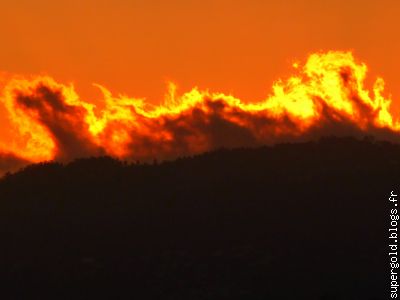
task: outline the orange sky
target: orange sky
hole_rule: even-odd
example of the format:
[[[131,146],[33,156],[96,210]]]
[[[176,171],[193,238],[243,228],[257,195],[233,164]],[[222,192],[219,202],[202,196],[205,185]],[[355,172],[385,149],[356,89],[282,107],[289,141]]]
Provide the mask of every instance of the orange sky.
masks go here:
[[[2,0],[0,4],[0,71],[23,74],[47,74],[62,82],[74,82],[80,94],[87,100],[100,98],[100,94],[90,83],[95,82],[102,84],[115,93],[123,93],[133,97],[146,97],[150,102],[158,103],[163,97],[168,79],[178,83],[181,93],[195,86],[217,92],[231,93],[246,101],[262,100],[270,93],[272,81],[291,74],[291,64],[294,59],[305,59],[308,53],[320,50],[344,50],[353,49],[356,57],[367,63],[372,75],[381,75],[387,83],[386,90],[393,95],[396,111],[400,113],[400,80],[396,73],[400,68],[400,35],[400,0],[293,0],[289,1],[233,0],[172,0],[168,1],[152,0],[113,0],[107,1],[95,0]]]

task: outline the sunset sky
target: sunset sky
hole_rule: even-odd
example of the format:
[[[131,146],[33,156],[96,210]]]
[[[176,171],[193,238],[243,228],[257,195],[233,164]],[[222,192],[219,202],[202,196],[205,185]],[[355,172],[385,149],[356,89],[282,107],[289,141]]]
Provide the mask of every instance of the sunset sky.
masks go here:
[[[186,0],[156,1],[114,0],[110,1],[42,0],[7,0],[0,3],[0,72],[26,74],[47,74],[62,82],[74,82],[80,95],[87,100],[101,98],[100,94],[91,84],[95,82],[104,85],[116,94],[123,93],[133,97],[144,97],[150,102],[159,103],[166,91],[166,82],[171,80],[177,83],[181,92],[187,91],[194,86],[220,92],[231,93],[245,101],[263,100],[270,93],[272,81],[291,74],[291,64],[295,59],[304,60],[309,53],[321,50],[353,50],[358,59],[367,63],[372,75],[381,75],[386,80],[386,91],[391,93],[395,102],[400,100],[400,87],[397,73],[400,68],[400,48],[399,29],[400,2],[395,0],[364,1],[360,0],[255,1],[215,0],[190,1]]]

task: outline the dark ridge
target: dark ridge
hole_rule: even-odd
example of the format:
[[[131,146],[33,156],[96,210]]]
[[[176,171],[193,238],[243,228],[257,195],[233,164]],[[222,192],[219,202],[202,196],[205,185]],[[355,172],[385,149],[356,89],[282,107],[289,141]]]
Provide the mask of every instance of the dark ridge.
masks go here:
[[[391,191],[399,192],[400,164],[400,145],[366,139],[327,137],[318,141],[296,144],[283,144],[255,149],[225,149],[167,162],[129,163],[106,157],[80,159],[68,164],[50,162],[29,166],[14,174],[9,174],[0,180],[0,278],[2,286],[14,289],[14,296],[5,299],[228,299],[384,299],[390,298],[390,274],[388,252],[388,231],[392,204],[388,201]]]

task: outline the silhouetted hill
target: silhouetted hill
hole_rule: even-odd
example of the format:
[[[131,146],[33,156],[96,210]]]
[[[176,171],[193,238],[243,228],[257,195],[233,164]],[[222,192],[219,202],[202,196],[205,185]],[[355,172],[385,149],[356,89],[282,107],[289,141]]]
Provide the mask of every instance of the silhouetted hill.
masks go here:
[[[390,297],[388,243],[390,191],[399,191],[400,161],[400,145],[370,140],[331,137],[308,143],[279,145],[254,149],[222,150],[168,162],[149,164],[129,164],[108,157],[81,159],[68,164],[46,163],[30,166],[15,174],[9,174],[0,181],[0,271],[2,286],[16,289],[13,296],[4,299],[52,298],[57,299],[287,299],[385,299]]]

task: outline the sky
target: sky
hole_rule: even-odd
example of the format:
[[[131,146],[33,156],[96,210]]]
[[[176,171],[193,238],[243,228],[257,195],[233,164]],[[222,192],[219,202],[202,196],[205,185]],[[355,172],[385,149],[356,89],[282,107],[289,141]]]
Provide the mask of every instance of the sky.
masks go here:
[[[73,82],[81,97],[87,101],[98,101],[102,96],[92,83],[98,83],[110,89],[113,93],[145,98],[152,103],[159,103],[163,100],[168,80],[178,84],[178,93],[187,91],[195,86],[212,91],[232,94],[248,102],[263,100],[271,93],[271,86],[274,81],[292,74],[292,63],[296,60],[304,60],[310,53],[322,50],[353,50],[356,57],[368,65],[373,80],[378,75],[385,79],[387,93],[392,95],[395,111],[400,112],[400,81],[397,73],[400,68],[400,20],[400,1],[396,0],[285,0],[265,1],[257,0],[171,0],[167,1],[153,0],[95,0],[35,0],[1,0],[0,5],[0,72],[25,75],[36,74],[48,74],[63,83]]]

